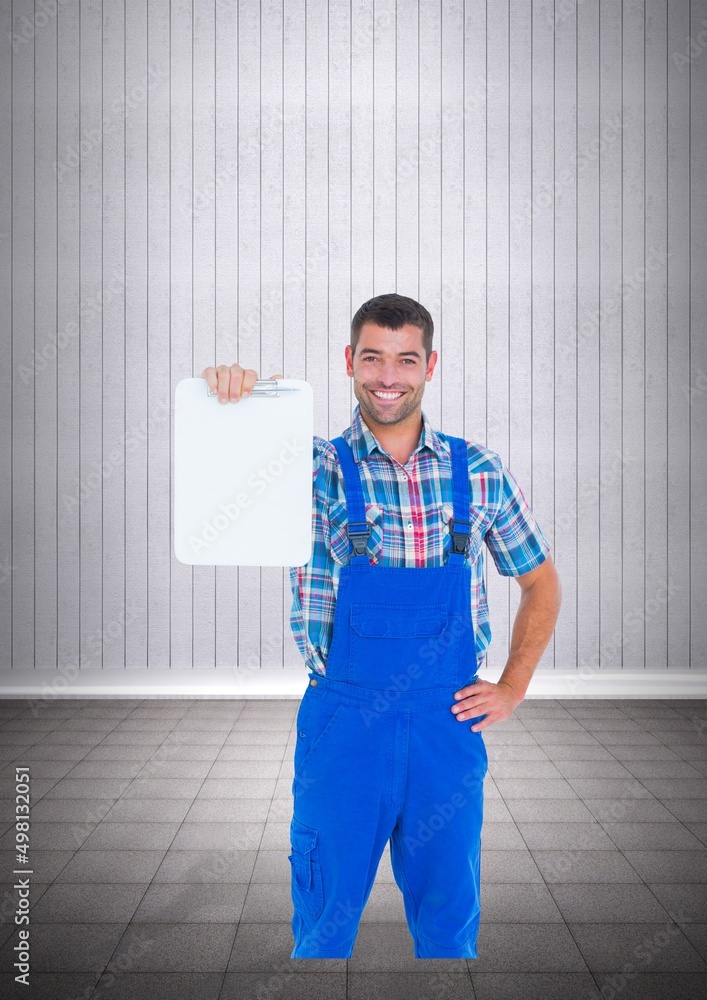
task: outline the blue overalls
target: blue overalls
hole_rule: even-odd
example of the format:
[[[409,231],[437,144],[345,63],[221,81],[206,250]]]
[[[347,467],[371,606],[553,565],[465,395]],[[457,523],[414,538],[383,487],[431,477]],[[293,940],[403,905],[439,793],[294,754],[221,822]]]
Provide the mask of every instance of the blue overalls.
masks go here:
[[[482,733],[469,730],[483,715],[460,723],[451,711],[456,690],[477,680],[477,658],[470,604],[471,571],[464,558],[470,534],[467,446],[463,438],[451,437],[454,501],[451,550],[444,565],[419,568],[372,566],[366,553],[367,524],[360,475],[347,441],[341,436],[333,440],[342,466],[353,555],[340,572],[332,638],[324,676],[312,671],[298,711],[292,790],[295,805],[290,827],[294,946],[290,958],[350,958],[360,922],[386,842],[390,839],[393,874],[402,893],[416,958],[475,958],[480,912],[480,856],[484,777],[489,763]]]

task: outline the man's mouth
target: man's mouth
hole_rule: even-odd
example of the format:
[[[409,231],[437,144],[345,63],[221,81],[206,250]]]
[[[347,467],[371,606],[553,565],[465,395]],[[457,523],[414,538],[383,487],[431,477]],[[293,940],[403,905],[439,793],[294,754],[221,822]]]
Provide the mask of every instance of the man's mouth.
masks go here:
[[[384,401],[394,401],[400,398],[405,393],[401,391],[394,391],[388,392],[380,390],[369,390],[377,399]]]

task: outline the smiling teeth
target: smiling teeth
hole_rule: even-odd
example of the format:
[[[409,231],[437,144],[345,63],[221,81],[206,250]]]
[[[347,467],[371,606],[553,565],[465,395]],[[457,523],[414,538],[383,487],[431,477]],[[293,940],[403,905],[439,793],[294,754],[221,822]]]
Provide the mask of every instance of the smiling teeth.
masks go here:
[[[397,398],[402,395],[402,392],[386,393],[378,391],[373,391],[373,394],[380,398],[385,399],[392,399]]]

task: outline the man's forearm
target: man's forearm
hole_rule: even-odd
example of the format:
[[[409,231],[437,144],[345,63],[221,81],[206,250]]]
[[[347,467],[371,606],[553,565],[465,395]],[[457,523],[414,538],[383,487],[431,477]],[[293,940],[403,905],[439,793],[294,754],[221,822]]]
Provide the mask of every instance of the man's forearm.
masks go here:
[[[561,605],[561,586],[555,573],[551,579],[539,581],[523,591],[514,622],[512,633],[511,647],[507,663],[498,683],[506,684],[513,691],[518,703],[523,700],[535,669],[553,633]]]

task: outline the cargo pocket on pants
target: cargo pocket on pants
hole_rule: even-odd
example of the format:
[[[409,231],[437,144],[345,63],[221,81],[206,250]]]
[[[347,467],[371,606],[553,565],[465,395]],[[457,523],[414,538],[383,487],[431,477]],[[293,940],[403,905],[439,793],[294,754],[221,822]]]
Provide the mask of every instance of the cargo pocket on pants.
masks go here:
[[[320,917],[324,905],[323,888],[319,854],[318,839],[319,831],[306,825],[293,817],[290,828],[290,838],[292,853],[288,857],[291,864],[292,884],[292,897],[296,907],[314,918]]]

